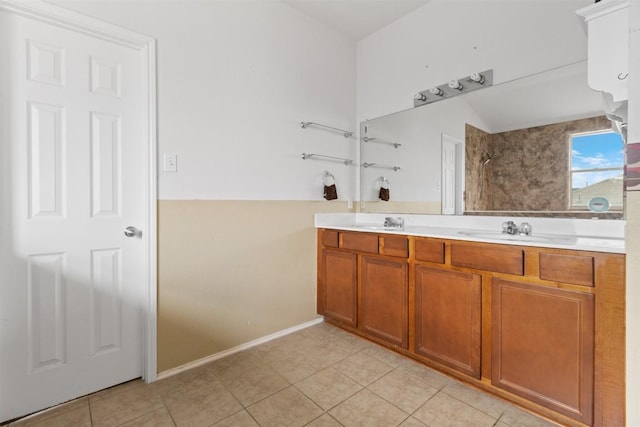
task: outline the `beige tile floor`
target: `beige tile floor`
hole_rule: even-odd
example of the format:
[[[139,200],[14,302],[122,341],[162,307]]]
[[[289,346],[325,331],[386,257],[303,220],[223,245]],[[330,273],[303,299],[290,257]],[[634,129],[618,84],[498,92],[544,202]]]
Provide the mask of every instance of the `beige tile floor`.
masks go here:
[[[422,365],[332,326],[323,323],[149,385],[137,380],[84,397],[37,415],[20,420],[10,425],[55,427],[60,426],[288,426],[419,426],[442,427],[451,426],[550,427],[555,425],[521,410],[503,401],[458,382]]]

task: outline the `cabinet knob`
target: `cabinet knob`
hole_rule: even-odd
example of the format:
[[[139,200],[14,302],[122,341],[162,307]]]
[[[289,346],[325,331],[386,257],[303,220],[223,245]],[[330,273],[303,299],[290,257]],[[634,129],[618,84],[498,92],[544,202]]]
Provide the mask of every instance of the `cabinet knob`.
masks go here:
[[[625,80],[627,77],[628,79],[629,73],[624,73],[626,74],[620,73],[619,73],[617,77],[619,81],[620,80]]]

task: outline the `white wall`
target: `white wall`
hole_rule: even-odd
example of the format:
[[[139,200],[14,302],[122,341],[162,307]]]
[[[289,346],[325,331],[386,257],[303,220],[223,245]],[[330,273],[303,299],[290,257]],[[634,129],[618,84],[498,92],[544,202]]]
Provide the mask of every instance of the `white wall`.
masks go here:
[[[357,76],[357,94],[358,122],[412,107],[415,93],[482,70],[493,69],[495,84],[552,68],[586,59],[586,26],[574,12],[579,8],[592,4],[593,0],[574,0],[554,1],[548,0],[488,1],[434,0],[421,8],[364,39],[358,43]]]
[[[314,129],[301,129],[299,121],[312,121],[355,130],[355,43],[335,31],[315,22],[279,1],[83,1],[53,0],[56,4],[158,38],[158,106],[159,154],[168,152],[178,154],[178,173],[159,173],[160,199],[295,200],[322,200],[322,171],[329,170],[336,176],[341,199],[353,198],[355,167],[313,160],[301,161],[301,152],[321,153],[340,157],[355,158],[357,139],[344,139],[340,134]]]

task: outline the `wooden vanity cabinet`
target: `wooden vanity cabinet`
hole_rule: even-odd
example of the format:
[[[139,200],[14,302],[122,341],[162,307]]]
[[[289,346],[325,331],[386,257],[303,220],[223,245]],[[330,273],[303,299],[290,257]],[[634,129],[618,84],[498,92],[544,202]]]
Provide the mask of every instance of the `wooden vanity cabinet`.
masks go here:
[[[418,265],[415,268],[415,352],[466,374],[480,380],[481,365],[481,275],[472,273],[453,271]]]
[[[619,254],[421,237],[319,229],[318,234],[318,312],[326,316],[327,321],[368,338],[444,372],[567,426],[616,426],[625,424],[625,316],[625,255]]]
[[[330,320],[342,325],[358,329],[367,335],[404,349],[408,349],[408,308],[409,304],[408,285],[408,240],[405,236],[383,235],[355,232],[338,232],[334,230],[319,230],[319,243],[318,312]]]
[[[593,417],[594,342],[594,294],[495,278],[492,283],[492,384],[520,396],[590,425]]]
[[[366,333],[377,337],[404,349],[408,348],[408,266],[406,260],[401,261],[385,258],[369,256],[362,256],[360,260],[359,311],[359,328]]]
[[[322,287],[323,291],[322,306],[322,311],[324,315],[343,324],[350,326],[355,327],[357,322],[357,258],[355,254],[331,249],[324,249],[322,252],[322,263],[323,269],[322,273],[323,281]]]

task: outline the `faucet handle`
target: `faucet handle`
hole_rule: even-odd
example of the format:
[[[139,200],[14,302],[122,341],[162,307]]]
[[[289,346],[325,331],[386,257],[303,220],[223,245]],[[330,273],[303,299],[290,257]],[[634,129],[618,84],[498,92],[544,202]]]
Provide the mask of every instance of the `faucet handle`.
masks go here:
[[[523,222],[518,229],[520,235],[531,235],[532,230],[532,226],[528,223],[527,222]]]

